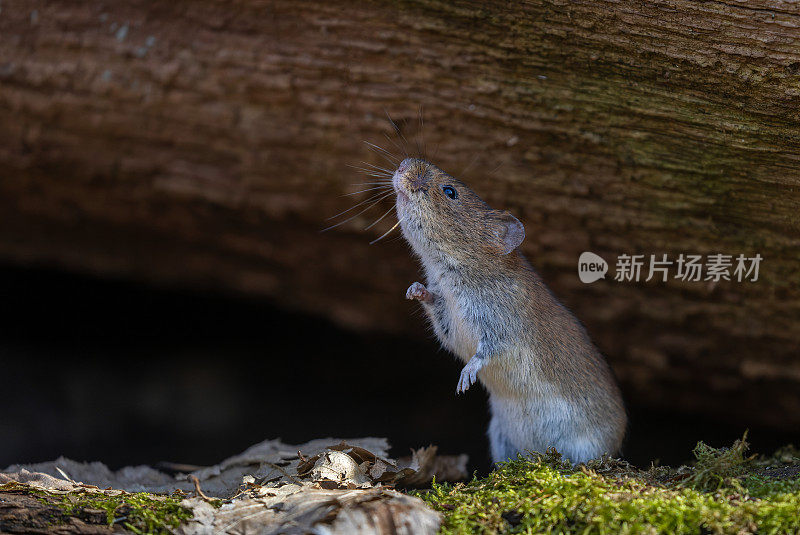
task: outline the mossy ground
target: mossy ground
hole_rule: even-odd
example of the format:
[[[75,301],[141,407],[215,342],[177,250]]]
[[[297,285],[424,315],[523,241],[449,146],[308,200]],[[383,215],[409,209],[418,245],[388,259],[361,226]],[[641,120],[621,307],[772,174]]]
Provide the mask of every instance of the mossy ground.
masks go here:
[[[770,457],[747,456],[746,436],[728,448],[713,448],[701,442],[694,450],[695,461],[691,466],[636,468],[621,460],[605,459],[574,467],[554,451],[504,463],[488,476],[457,484],[433,484],[431,489],[411,492],[443,514],[442,534],[495,533],[674,534],[769,534],[800,533],[800,451],[791,447],[783,448]],[[143,534],[167,534],[192,517],[192,512],[179,504],[183,496],[163,496],[144,493],[105,494],[98,492],[48,493],[17,482],[0,485],[0,491],[21,492],[35,497],[49,508],[46,523],[52,525],[74,517]],[[222,502],[215,499],[212,504],[218,507]]]
[[[183,522],[191,519],[193,515],[191,510],[180,505],[182,497],[162,496],[145,493],[127,493],[114,496],[110,496],[99,494],[79,494],[71,493],[61,497],[60,502],[56,502],[64,511],[68,515],[78,515],[85,510],[103,510],[106,514],[107,525],[118,524],[137,534],[169,534]]]
[[[25,494],[33,497],[47,507],[47,524],[54,525],[62,524],[70,517],[80,518],[89,524],[104,524],[125,529],[133,533],[163,535],[172,533],[181,523],[191,519],[193,515],[191,510],[180,505],[183,495],[166,496],[147,493],[124,493],[111,495],[100,492],[72,492],[65,494],[48,492],[28,485],[12,482],[0,486],[0,491]]]
[[[767,534],[800,533],[800,461],[797,450],[787,448],[770,457],[745,457],[747,443],[742,439],[729,448],[715,449],[700,442],[694,451],[696,461],[692,467],[652,467],[647,470],[638,469],[622,461],[607,459],[576,466],[562,460],[556,452],[508,462],[486,477],[455,485],[434,483],[431,490],[416,493],[431,506],[445,515],[441,533],[579,533],[583,534],[652,533],[682,533]]]

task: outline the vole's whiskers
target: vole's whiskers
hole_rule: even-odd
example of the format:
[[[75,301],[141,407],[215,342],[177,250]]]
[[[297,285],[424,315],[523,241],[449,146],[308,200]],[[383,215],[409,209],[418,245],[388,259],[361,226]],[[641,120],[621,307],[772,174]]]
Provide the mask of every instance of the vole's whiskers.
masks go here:
[[[392,186],[391,182],[373,182],[369,183],[365,183],[351,184],[351,186],[362,187],[367,188],[376,187],[383,187],[387,189],[391,188]],[[347,195],[353,195],[353,193],[348,193]]]
[[[389,234],[401,224],[402,219],[398,219],[397,223],[396,223],[387,231],[382,235],[376,239],[370,242],[370,245],[377,243]]]
[[[407,148],[410,144],[404,135],[402,131],[395,121],[390,117],[389,113],[385,109],[386,116],[390,123],[393,127],[396,133],[404,143]],[[387,140],[394,144],[400,151],[404,153],[407,158],[408,156],[408,151],[400,147],[395,141],[391,139],[388,135],[384,134]]]
[[[378,180],[370,182],[352,183],[349,185],[354,186],[360,186],[383,185],[391,185],[393,180],[389,179],[385,179],[383,180]]]
[[[360,171],[364,175],[373,177],[378,178],[382,178],[387,179],[392,177],[382,172],[377,172],[370,170],[351,165],[351,167]]]
[[[382,171],[386,173],[390,176],[394,173],[393,171],[387,168],[386,168],[364,161],[359,162],[372,168],[373,168],[378,171]]]
[[[359,194],[377,190],[387,190],[391,189],[390,186],[386,185],[381,185],[379,186],[370,188],[350,193],[343,194],[343,196],[353,196]]]
[[[357,166],[359,165],[345,164],[349,167],[357,170],[364,174],[375,176],[386,177],[390,177],[394,174],[387,169],[381,168],[377,166],[371,166],[376,168]],[[361,162],[368,165],[372,165],[365,162]]]
[[[401,233],[398,233],[398,234],[389,238],[382,240],[382,243],[387,244],[391,244],[399,241],[404,242],[404,239]]]
[[[363,142],[368,146],[369,150],[379,155],[394,165],[399,165],[399,159],[393,154],[387,150],[373,143],[366,141]]]
[[[369,141],[363,140],[368,149],[387,162],[371,163],[363,160],[357,165],[347,165],[368,177],[373,177],[364,182],[351,185],[359,187],[358,191],[346,193],[342,196],[352,196],[364,194],[372,194],[369,198],[327,219],[334,220],[352,212],[354,213],[342,221],[331,225],[323,230],[323,232],[343,225],[362,215],[394,194],[393,182],[394,170],[403,158],[409,156],[410,145],[400,126],[389,115],[387,110],[386,116],[396,135],[383,134],[387,141],[398,151],[396,152]],[[363,230],[368,230],[374,227],[392,213],[395,209],[394,205]],[[400,224],[399,220],[391,229],[370,243],[374,244],[386,237]],[[421,142],[417,138],[417,149],[421,157],[424,150],[424,137]],[[420,107],[420,126],[424,124]]]
[[[418,147],[419,152],[421,157],[427,160],[427,149],[425,144],[424,133],[423,105],[420,103],[419,112],[419,126]]]
[[[365,208],[357,213],[340,222],[323,229],[323,232],[337,227],[342,225],[363,214],[373,207],[378,204],[385,199],[391,196],[395,192],[391,191],[386,193],[377,193],[380,197],[375,200]],[[361,203],[348,210],[342,213],[345,213],[363,204],[364,203]]]
[[[384,214],[371,224],[367,226],[364,230],[367,230],[373,227],[393,211],[396,208],[393,206],[388,210],[384,213]]]
[[[383,136],[399,150],[404,156],[404,157],[408,157],[408,151],[406,150],[402,147],[394,140],[385,133],[384,132]],[[399,129],[398,132],[399,134]]]
[[[331,220],[339,217],[363,205],[372,201],[375,201],[375,203],[380,202],[384,196],[391,194],[391,192],[385,193],[379,192],[374,194],[367,199],[357,204],[352,207],[337,214],[326,219],[327,220]]]

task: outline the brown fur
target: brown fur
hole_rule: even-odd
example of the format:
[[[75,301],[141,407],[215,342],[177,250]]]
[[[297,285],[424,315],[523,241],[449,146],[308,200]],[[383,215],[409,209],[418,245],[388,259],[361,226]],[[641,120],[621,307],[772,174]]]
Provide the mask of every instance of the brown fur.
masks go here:
[[[574,450],[573,459],[583,461],[586,455],[618,452],[626,427],[626,416],[620,393],[610,369],[578,320],[557,300],[521,253],[515,249],[524,236],[522,225],[507,212],[493,209],[465,184],[424,160],[406,159],[394,175],[394,185],[398,195],[397,207],[404,234],[425,268],[432,300],[422,302],[442,343],[466,363],[479,359],[478,377],[490,393],[496,429],[490,428],[490,435],[496,460],[508,453],[495,443],[493,432],[515,437],[509,450],[525,450],[527,442],[540,448],[550,438],[535,436],[526,441],[527,434],[562,436],[551,445]],[[454,187],[458,197],[452,200],[443,193],[444,186]],[[499,412],[511,415],[504,419]]]

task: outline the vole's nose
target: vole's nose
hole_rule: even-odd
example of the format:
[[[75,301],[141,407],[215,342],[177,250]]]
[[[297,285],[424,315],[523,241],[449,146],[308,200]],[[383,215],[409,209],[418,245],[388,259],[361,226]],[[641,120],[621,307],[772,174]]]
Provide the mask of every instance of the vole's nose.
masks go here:
[[[397,171],[399,174],[403,174],[407,172],[411,166],[415,159],[411,158],[405,158],[405,159],[401,161],[399,166],[398,167]]]
[[[427,165],[421,160],[413,158],[407,158],[402,161],[398,167],[397,172],[402,182],[407,189],[412,192],[426,188],[429,181],[429,177],[427,177]]]

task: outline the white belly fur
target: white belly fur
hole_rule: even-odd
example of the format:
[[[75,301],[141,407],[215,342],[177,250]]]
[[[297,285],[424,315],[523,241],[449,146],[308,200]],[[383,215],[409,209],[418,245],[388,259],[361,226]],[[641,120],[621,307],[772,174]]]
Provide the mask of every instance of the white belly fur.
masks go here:
[[[440,334],[440,338],[446,347],[461,360],[465,363],[469,361],[475,353],[477,349],[479,335],[476,329],[471,325],[466,317],[461,312],[462,308],[455,297],[449,294],[445,294],[444,297],[448,311],[451,312],[446,316],[449,323],[449,335],[445,337]]]
[[[489,392],[492,417],[489,433],[492,445],[494,461],[505,461],[509,457],[515,458],[517,453],[525,454],[534,451],[544,453],[547,448],[554,447],[573,462],[583,462],[603,455],[605,443],[601,430],[592,428],[579,407],[560,396],[557,390],[542,381],[537,369],[535,352],[533,348],[521,353],[493,355],[477,376]],[[471,359],[477,348],[479,333],[464,314],[470,303],[461,301],[458,297],[437,287],[446,303],[448,330],[447,336],[434,324],[437,334],[445,347],[465,363]],[[506,445],[499,448],[494,447],[499,443]],[[463,296],[464,301],[472,301]]]
[[[539,452],[543,454],[548,447],[554,447],[565,457],[574,462],[582,462],[598,457],[603,453],[603,438],[599,432],[592,433],[591,428],[574,405],[560,397],[555,395],[503,398],[491,394],[490,398],[492,421],[489,431],[491,441],[507,442],[511,447],[492,452],[495,462],[507,460],[508,456],[515,458],[517,453]],[[502,436],[492,436],[493,433]]]

